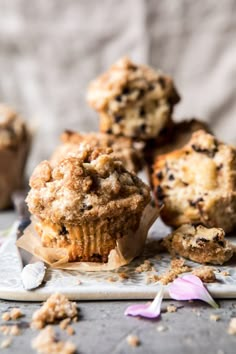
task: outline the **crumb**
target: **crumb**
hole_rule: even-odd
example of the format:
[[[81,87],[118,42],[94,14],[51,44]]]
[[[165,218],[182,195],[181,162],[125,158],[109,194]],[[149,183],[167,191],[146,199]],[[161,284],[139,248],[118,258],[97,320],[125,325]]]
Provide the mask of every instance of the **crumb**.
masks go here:
[[[179,276],[177,275],[184,273],[189,272],[192,270],[190,266],[185,265],[185,263],[184,259],[178,259],[176,258],[172,260],[170,265],[170,269],[169,269],[164,273],[160,276],[160,282],[164,285],[166,285],[174,280]]]
[[[231,335],[236,335],[236,316],[234,319],[233,317],[230,321],[227,333]]]
[[[116,278],[116,276],[111,276],[106,279],[108,282],[115,282],[119,279]]]
[[[78,317],[76,315],[72,320],[73,322],[77,322],[78,321]]]
[[[66,330],[67,334],[71,336],[72,335],[74,335],[75,331],[73,327],[69,326],[66,328]]]
[[[230,273],[227,271],[222,271],[221,270],[220,275],[226,276],[230,276]]]
[[[220,320],[220,316],[216,314],[211,314],[210,316],[210,320],[212,321],[216,321],[215,322]]]
[[[69,318],[65,318],[67,319],[62,320],[59,325],[62,330],[65,330],[68,326],[71,321],[71,319]]]
[[[66,318],[72,319],[77,316],[78,312],[76,303],[69,301],[67,297],[59,293],[55,293],[49,297],[39,310],[35,311],[32,317],[31,327],[38,329],[44,328],[46,324],[50,323],[54,323],[59,320]]]
[[[0,348],[5,349],[3,348],[8,348],[12,343],[12,338],[9,337],[9,338],[4,339],[0,344]]]
[[[65,342],[56,340],[56,335],[54,329],[50,326],[46,326],[38,335],[37,337],[32,340],[32,348],[36,350],[38,353],[43,354],[63,353],[64,354],[73,354],[76,352],[76,348],[74,344],[68,341]]]
[[[163,325],[158,325],[160,326],[156,326],[158,327],[156,328],[158,332],[163,332],[167,330],[169,328]]]
[[[14,320],[15,320],[23,316],[23,315],[22,311],[18,308],[13,308],[10,313],[11,319]]]
[[[167,311],[168,313],[172,313],[177,311],[177,307],[173,305],[168,305],[167,307]]]
[[[138,273],[147,272],[152,270],[153,265],[149,260],[145,260],[144,263],[143,263],[137,267],[136,266],[135,272]]]
[[[156,274],[148,274],[146,277],[145,282],[146,284],[155,283],[160,280],[160,277]]]
[[[194,269],[193,268],[192,274],[200,278],[203,282],[208,283],[212,283],[216,281],[216,279],[214,271],[212,267],[206,266],[200,266],[202,267],[198,267]]]
[[[127,273],[123,272],[119,273],[118,272],[118,276],[122,279],[129,279],[129,277]]]
[[[7,321],[8,321],[12,318],[11,317],[9,312],[4,312],[2,315],[2,320]]]
[[[128,335],[126,339],[128,344],[133,347],[136,347],[140,345],[140,338],[139,340],[138,336],[134,335]]]
[[[17,325],[9,326],[3,325],[5,326],[0,326],[0,332],[4,335],[10,335],[15,336],[20,334],[20,330],[18,326]]]

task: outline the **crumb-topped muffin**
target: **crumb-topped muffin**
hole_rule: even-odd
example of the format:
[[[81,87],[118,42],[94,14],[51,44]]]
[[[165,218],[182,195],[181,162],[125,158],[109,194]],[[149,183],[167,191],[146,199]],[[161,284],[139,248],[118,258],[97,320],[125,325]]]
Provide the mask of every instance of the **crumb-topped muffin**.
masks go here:
[[[145,65],[135,65],[129,58],[125,57],[118,61],[105,73],[92,82],[89,87],[87,97],[88,103],[100,114],[100,129],[102,132],[142,139],[149,139],[157,136],[167,123],[171,116],[175,104],[179,102],[180,98],[174,86],[173,80],[168,76]]]
[[[0,104],[0,209],[7,208],[12,204],[11,199],[12,193],[22,187],[24,182],[24,169],[30,146],[30,141],[31,139],[29,131],[26,124],[20,116],[10,108],[4,104]]]
[[[114,151],[110,154],[115,159],[122,162],[127,170],[136,172],[140,171],[143,165],[143,159],[142,148],[141,144],[135,142],[131,139],[127,137],[117,136],[112,135],[108,134],[98,133],[86,133],[82,134],[71,131],[65,131],[61,136],[61,140],[63,144],[57,147],[51,159],[52,164],[56,163],[67,156],[75,156],[81,153],[81,149],[83,149],[83,146],[87,144],[92,148],[110,148]]]
[[[218,227],[222,228],[227,232],[233,230],[236,225],[236,149],[217,140],[214,136],[203,131],[199,130],[193,134],[189,143],[180,149],[157,157],[153,166],[153,171],[152,180],[155,197],[158,205],[163,205],[161,212],[161,216],[166,224],[176,227],[186,223],[198,224],[202,224],[207,227]]]
[[[150,200],[150,189],[133,173],[128,172],[120,161],[116,161],[111,155],[102,149],[91,149],[85,147],[77,157],[69,157],[59,161],[54,167],[49,161],[43,161],[36,167],[30,180],[31,189],[28,195],[27,200],[30,212],[37,217],[36,229],[41,238],[43,246],[65,248],[69,251],[69,261],[88,261],[107,262],[110,251],[116,247],[116,240],[136,230],[139,226],[140,219],[144,209]]]
[[[234,251],[232,246],[225,238],[225,233],[223,229],[219,228],[207,228],[201,225],[196,227],[189,224],[183,225],[173,232],[163,240],[163,244],[171,254],[177,254],[181,256],[196,262],[204,264],[206,263],[215,264],[223,264],[229,260],[233,255]]]

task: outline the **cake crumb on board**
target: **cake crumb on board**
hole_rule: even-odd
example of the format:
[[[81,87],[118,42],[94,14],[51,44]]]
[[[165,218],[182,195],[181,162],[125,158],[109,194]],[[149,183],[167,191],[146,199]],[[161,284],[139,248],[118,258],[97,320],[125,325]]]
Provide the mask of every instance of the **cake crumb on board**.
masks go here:
[[[133,347],[136,347],[140,345],[141,343],[139,337],[136,335],[128,335],[126,339],[128,344]]]

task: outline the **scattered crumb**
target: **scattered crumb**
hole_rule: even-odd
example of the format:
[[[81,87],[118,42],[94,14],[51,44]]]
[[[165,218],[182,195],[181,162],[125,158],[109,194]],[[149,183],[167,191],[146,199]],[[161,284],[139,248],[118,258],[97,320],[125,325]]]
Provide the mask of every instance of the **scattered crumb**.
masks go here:
[[[108,282],[116,282],[118,280],[116,276],[111,276],[106,279]]]
[[[12,343],[12,338],[11,337],[4,339],[0,344],[0,348],[5,349],[3,348],[8,348]]]
[[[158,325],[160,326],[156,326],[158,327],[156,328],[158,332],[163,332],[169,329],[167,328],[169,327],[167,327],[163,325]]]
[[[137,267],[136,266],[135,272],[138,273],[147,272],[152,270],[153,265],[149,260],[145,260],[144,263],[143,263]]]
[[[167,312],[172,313],[177,311],[177,307],[173,305],[168,305],[167,308]]]
[[[184,259],[178,259],[176,258],[171,261],[170,268],[166,272],[161,275],[160,276],[160,282],[164,285],[166,285],[171,282],[179,276],[177,275],[184,273],[189,272],[192,270],[190,266],[185,265],[185,263]]]
[[[140,338],[139,340],[138,336],[134,335],[128,335],[126,339],[128,344],[133,347],[136,347],[140,345]]]
[[[127,273],[123,272],[119,273],[118,274],[118,275],[120,278],[126,280],[124,279],[129,279],[129,277]]]
[[[76,348],[74,344],[68,341],[65,342],[56,340],[56,335],[54,329],[50,326],[45,327],[42,331],[41,330],[37,337],[32,340],[32,348],[36,350],[38,353],[43,354],[51,354],[55,353],[68,354],[73,354],[76,352]]]
[[[220,274],[224,276],[230,276],[230,273],[227,271],[221,271]]]
[[[22,311],[18,308],[13,308],[10,313],[11,319],[14,320],[15,320],[23,316],[23,315]]]
[[[72,335],[74,335],[75,331],[73,327],[72,326],[68,326],[66,329],[67,334],[71,336]]]
[[[15,336],[20,334],[20,330],[18,326],[17,325],[9,326],[3,325],[5,326],[0,326],[0,332],[4,335],[10,335]]]
[[[208,283],[212,283],[216,281],[216,277],[213,268],[209,266],[201,266],[194,269],[193,268],[192,274],[200,278],[203,282]]]
[[[230,321],[227,333],[231,335],[236,335],[236,316],[234,319],[233,317]]]
[[[9,312],[5,312],[3,313],[1,318],[3,319],[1,320],[8,321],[12,318],[11,317]]]
[[[2,320],[7,321],[11,320],[15,320],[23,316],[23,315],[22,311],[18,308],[14,308],[9,312],[4,312],[2,315]]]
[[[146,284],[155,283],[160,280],[160,277],[156,274],[148,274],[146,277],[145,282]]]
[[[58,293],[56,293],[51,295],[39,310],[35,311],[32,317],[31,327],[38,329],[44,328],[46,324],[55,322],[62,319],[67,318],[72,319],[77,316],[78,312],[76,303],[69,301],[67,297]]]
[[[216,321],[215,322],[220,320],[220,316],[216,314],[211,314],[210,316],[210,320],[212,321]]]
[[[62,320],[59,325],[62,330],[65,330],[68,326],[71,321],[71,319],[69,318],[65,318],[67,319]]]

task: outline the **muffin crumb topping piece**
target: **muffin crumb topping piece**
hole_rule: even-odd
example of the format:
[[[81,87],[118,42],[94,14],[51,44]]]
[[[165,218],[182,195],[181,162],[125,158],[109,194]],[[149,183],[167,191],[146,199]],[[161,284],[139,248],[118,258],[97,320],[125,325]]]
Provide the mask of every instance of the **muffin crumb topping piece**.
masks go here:
[[[139,337],[136,335],[131,335],[133,334],[129,335],[128,335],[126,339],[128,344],[132,347],[136,347],[140,345],[141,343]]]
[[[72,320],[77,316],[78,312],[77,306],[75,302],[69,301],[66,296],[56,293],[49,297],[39,310],[35,311],[32,317],[31,327],[38,329],[44,328],[46,324],[50,323],[54,323],[59,321],[63,319],[67,319],[68,318]]]
[[[54,353],[63,354],[74,354],[76,351],[76,346],[72,343],[69,341],[58,341],[56,337],[56,334],[52,326],[48,326],[41,331],[40,332],[37,337],[32,340],[32,348],[36,350],[38,354],[50,354]]]

